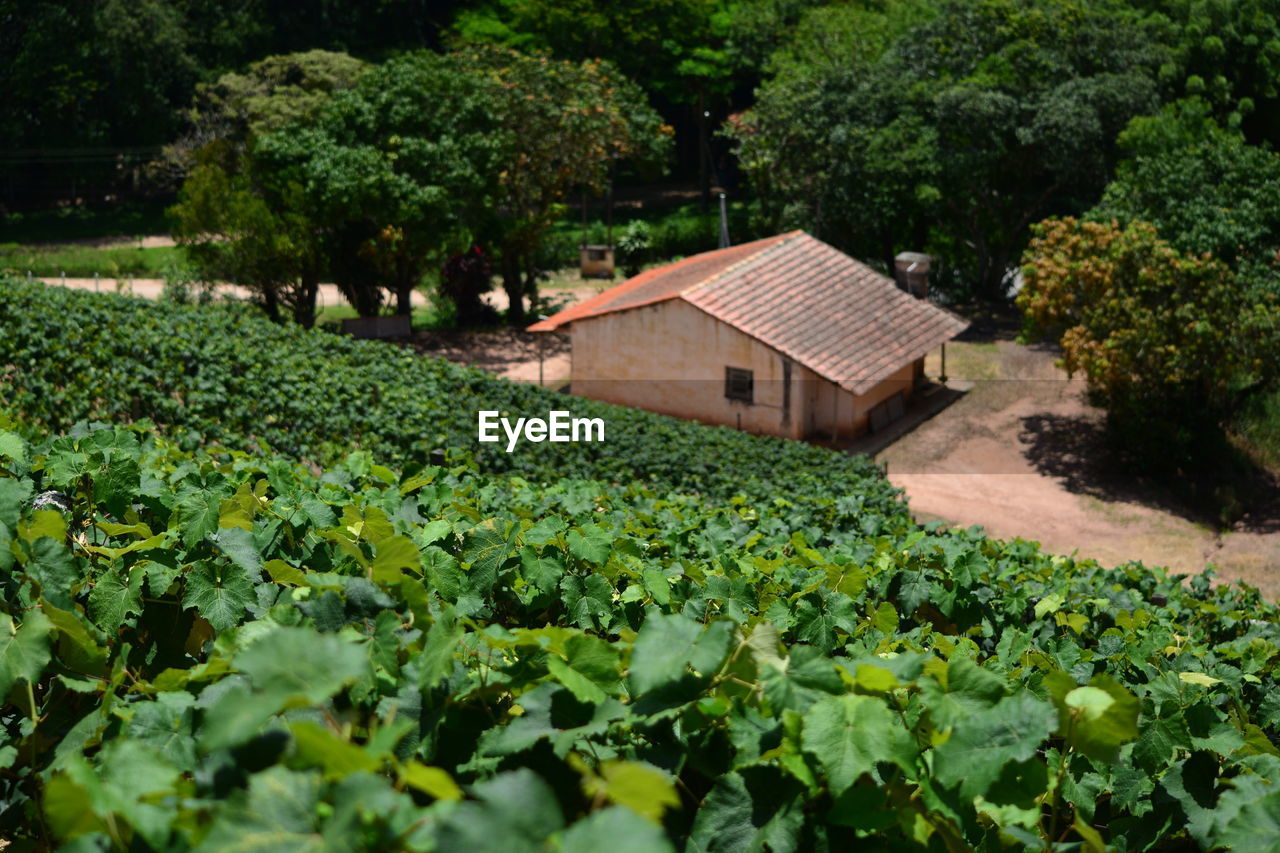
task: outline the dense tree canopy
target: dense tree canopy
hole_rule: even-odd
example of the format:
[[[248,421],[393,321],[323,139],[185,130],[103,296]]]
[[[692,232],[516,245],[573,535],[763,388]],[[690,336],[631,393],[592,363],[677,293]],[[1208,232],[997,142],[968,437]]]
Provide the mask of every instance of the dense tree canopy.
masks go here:
[[[1221,426],[1240,390],[1274,381],[1280,314],[1275,298],[1244,299],[1231,269],[1215,258],[1182,253],[1168,244],[1149,223],[1135,222],[1125,226],[1066,218],[1042,222],[1025,256],[1025,286],[1017,297],[1033,334],[1051,334],[1061,341],[1066,369],[1085,376],[1095,401],[1106,408],[1114,433],[1145,467],[1187,472],[1218,455],[1205,452],[1221,434]]]
[[[572,190],[602,191],[617,161],[628,161],[642,165],[661,165],[671,130],[663,125],[639,89],[610,66],[599,61],[567,62],[505,50],[468,50],[457,57],[462,66],[474,75],[493,82],[490,116],[502,130],[493,206],[480,211],[475,234],[497,250],[513,323],[522,320],[524,293],[536,295],[537,249],[549,229],[563,213],[563,203]]]
[[[334,91],[352,87],[368,66],[344,54],[318,51],[267,58],[250,66],[243,74],[229,72],[212,85],[201,87],[191,114],[191,130],[169,150],[165,165],[178,177],[186,176],[174,212],[175,234],[204,278],[233,280],[258,292],[270,316],[278,317],[280,304],[291,309],[295,319],[308,327],[314,321],[316,296],[321,275],[328,269],[324,250],[325,233],[313,217],[297,177],[258,158],[253,147],[262,135],[297,122],[313,120]]]
[[[1247,144],[1241,132],[1222,128],[1213,121],[1206,103],[1198,99],[1175,104],[1157,117],[1136,119],[1120,139],[1133,155],[1118,166],[1117,175],[1089,217],[1102,221],[1146,221],[1155,225],[1163,239],[1182,252],[1211,254],[1237,270],[1244,285],[1280,291],[1277,261],[1280,250],[1280,156],[1268,148]]]
[[[1084,211],[1104,188],[1117,155],[1114,138],[1132,117],[1156,108],[1155,69],[1162,53],[1148,40],[1141,21],[1117,8],[1059,0],[988,0],[980,3],[945,3],[931,20],[911,26],[924,11],[918,3],[890,3],[859,32],[879,36],[852,39],[853,61],[833,62],[820,51],[812,68],[802,69],[793,57],[786,72],[762,91],[756,108],[741,121],[742,156],[750,173],[769,187],[762,199],[777,219],[810,226],[823,237],[857,254],[884,259],[905,248],[927,248],[939,254],[976,296],[1003,296],[1031,223],[1055,211]]]
[[[326,235],[330,273],[347,298],[363,316],[378,313],[383,287],[394,293],[400,313],[410,314],[410,295],[430,265],[470,243],[470,224],[490,205],[501,168],[504,130],[493,110],[496,83],[468,71],[450,57],[420,51],[388,62],[363,76],[355,87],[335,94],[313,121],[305,120],[263,137],[255,147],[254,156],[300,184],[306,208]]]

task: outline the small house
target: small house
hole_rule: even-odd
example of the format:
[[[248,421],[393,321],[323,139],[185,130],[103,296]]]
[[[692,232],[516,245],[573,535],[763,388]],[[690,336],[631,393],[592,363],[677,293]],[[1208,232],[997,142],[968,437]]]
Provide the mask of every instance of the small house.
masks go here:
[[[882,427],[903,414],[912,393],[923,381],[924,357],[967,327],[966,321],[927,301],[928,256],[905,253],[899,260],[897,282],[802,231],[793,232],[696,255],[647,271],[529,327],[537,333],[568,329],[572,351],[572,393],[697,421],[790,438],[845,439]]]

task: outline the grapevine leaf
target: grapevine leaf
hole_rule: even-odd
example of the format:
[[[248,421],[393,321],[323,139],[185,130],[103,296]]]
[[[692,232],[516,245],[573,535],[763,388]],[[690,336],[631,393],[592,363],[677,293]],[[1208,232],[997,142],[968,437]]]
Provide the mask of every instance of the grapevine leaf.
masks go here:
[[[1061,728],[1071,746],[1091,759],[1102,762],[1115,762],[1120,745],[1139,737],[1138,718],[1140,704],[1136,697],[1107,674],[1099,674],[1092,678],[1088,686],[1074,688],[1060,698],[1055,693],[1054,698],[1059,710]]]
[[[544,850],[544,841],[563,826],[562,812],[554,793],[545,781],[527,768],[499,774],[472,787],[472,794],[479,800],[462,802],[450,811],[441,828],[439,850],[502,850],[508,853],[533,853]]]
[[[304,720],[291,724],[290,729],[298,759],[306,766],[321,767],[328,778],[337,779],[355,773],[376,771],[380,763],[363,749],[337,736],[329,729],[316,723]]]
[[[627,761],[605,761],[598,767],[598,775],[591,776],[585,785],[588,795],[606,797],[617,805],[626,807],[656,825],[661,826],[663,816],[668,809],[677,808],[680,802],[671,779],[661,771],[643,762]]]
[[[301,695],[314,704],[324,701],[345,685],[365,675],[370,670],[367,654],[361,647],[337,635],[320,633],[308,627],[280,627],[263,636],[233,659],[234,668],[248,676],[255,688],[269,694],[282,696]]]
[[[581,527],[571,529],[568,533],[566,538],[569,548],[569,553],[578,559],[597,566],[602,565],[607,561],[612,550],[613,542],[612,537],[600,526],[593,524],[589,524]]]
[[[320,794],[320,778],[314,774],[291,771],[277,765],[250,778],[248,789],[233,795],[232,802],[218,813],[203,841],[192,853],[320,853],[327,848],[316,830],[317,810]]]
[[[637,695],[678,683],[692,670],[701,677],[710,678],[720,668],[729,652],[734,630],[732,623],[725,621],[714,622],[706,628],[682,614],[656,614],[645,621],[633,647],[629,679],[633,690]]]
[[[21,681],[34,684],[51,658],[49,646],[49,635],[53,629],[53,624],[39,609],[29,611],[22,625],[16,627],[8,614],[0,613],[0,697],[6,696],[13,685]]]
[[[114,635],[130,614],[137,615],[142,613],[141,590],[145,575],[143,568],[135,567],[124,577],[122,568],[115,566],[98,579],[89,597],[89,612],[96,625],[110,635]]]
[[[225,554],[250,578],[256,577],[260,574],[263,564],[263,558],[250,530],[240,527],[233,527],[218,530],[216,534],[218,548]]]
[[[408,569],[417,574],[421,572],[418,547],[406,536],[396,535],[384,539],[377,544],[371,570],[373,579],[379,583],[398,584],[403,570]]]
[[[457,800],[462,798],[463,793],[454,780],[446,771],[438,767],[424,765],[417,761],[410,760],[400,769],[400,776],[404,783],[436,799]]]
[[[576,634],[564,642],[564,659],[558,655],[552,654],[548,656],[548,664],[552,674],[581,701],[595,703],[603,701],[608,693],[617,692],[620,680],[619,674],[620,660],[618,651],[607,642],[588,635]]]
[[[550,593],[556,590],[565,573],[564,563],[557,557],[553,555],[540,555],[536,549],[530,546],[525,546],[521,551],[521,574],[526,581],[542,593]]]
[[[720,777],[701,805],[690,833],[686,853],[738,853],[742,851],[793,851],[799,849],[799,838],[804,819],[800,784],[773,767],[752,767],[728,773]]]
[[[207,534],[217,532],[221,502],[223,498],[222,494],[206,490],[201,490],[192,493],[181,500],[175,508],[176,525],[181,533],[182,540],[189,549],[204,539]]]
[[[934,776],[945,786],[960,785],[961,794],[966,797],[985,794],[1000,775],[1003,768],[1009,761],[1025,761],[1033,756],[1043,741],[1053,733],[1058,718],[1052,706],[1026,692],[1004,699],[989,709],[963,717],[957,721],[948,740],[934,750]]]
[[[560,850],[564,853],[597,853],[606,849],[612,853],[675,853],[675,849],[661,830],[629,809],[618,807],[610,807],[590,813],[586,818],[575,823],[563,834]]]
[[[30,482],[26,480],[17,480],[9,478],[0,478],[0,524],[12,531],[17,527],[21,506],[32,490]]]
[[[255,601],[252,584],[245,572],[239,565],[217,563],[210,561],[196,566],[185,575],[184,608],[195,608],[219,633],[237,624],[243,619],[247,607]]]
[[[859,695],[845,695],[826,699],[813,705],[803,717],[803,749],[815,757],[826,773],[829,788],[834,796],[838,796],[855,783],[861,774],[871,772],[877,762],[893,762],[909,770],[912,766],[913,749],[911,737],[884,702],[874,697]]]

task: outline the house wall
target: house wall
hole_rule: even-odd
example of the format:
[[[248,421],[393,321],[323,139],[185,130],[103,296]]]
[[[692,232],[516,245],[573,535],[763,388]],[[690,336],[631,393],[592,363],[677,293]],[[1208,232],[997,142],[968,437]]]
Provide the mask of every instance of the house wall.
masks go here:
[[[783,437],[831,439],[834,423],[838,439],[852,438],[867,430],[867,412],[892,394],[912,389],[915,367],[911,362],[864,395],[856,396],[794,361],[790,365],[791,389],[788,410],[784,418],[784,356],[763,343],[677,298],[651,305],[578,320],[571,325],[573,394],[694,420]],[[725,366],[752,370],[755,400],[750,404],[725,397]]]
[[[813,375],[796,363],[791,365],[792,389],[789,414],[784,412],[784,356],[755,339],[679,299],[575,321],[571,326],[573,394],[714,424],[794,438],[802,438],[806,414],[795,380],[803,373]],[[752,370],[754,383],[753,403],[731,400],[725,397],[725,366]]]

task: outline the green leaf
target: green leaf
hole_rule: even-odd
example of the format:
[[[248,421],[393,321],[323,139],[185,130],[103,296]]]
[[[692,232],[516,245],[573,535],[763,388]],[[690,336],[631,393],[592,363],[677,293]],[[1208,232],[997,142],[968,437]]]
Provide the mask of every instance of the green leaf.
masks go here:
[[[691,670],[708,679],[717,672],[727,656],[733,639],[734,626],[728,621],[713,622],[707,628],[681,614],[655,614],[645,621],[633,646],[629,678],[634,693],[641,694],[678,682]]]
[[[752,767],[720,776],[702,803],[690,832],[686,853],[765,853],[769,851],[797,851],[801,849],[800,838],[805,818],[800,784],[773,767]]]
[[[647,569],[642,572],[642,583],[657,604],[665,607],[670,604],[670,586],[665,576],[659,569]]]
[[[1109,675],[1099,674],[1092,678],[1088,686],[1075,688],[1063,696],[1059,707],[1061,729],[1069,745],[1095,761],[1115,762],[1120,746],[1138,737],[1139,700]]]
[[[604,850],[613,853],[675,853],[675,849],[662,830],[630,810],[618,807],[609,807],[594,812],[571,826],[563,834],[560,849],[563,853],[599,853]]]
[[[321,782],[316,774],[291,771],[277,766],[252,776],[247,791],[237,791],[226,806],[219,810],[202,842],[192,853],[321,853],[327,849],[316,829]]]
[[[521,573],[525,581],[543,593],[551,593],[556,591],[561,580],[565,574],[565,568],[561,559],[553,554],[542,556],[533,546],[525,546],[521,551]]]
[[[1004,698],[1006,691],[1005,680],[1000,676],[980,666],[970,658],[963,656],[955,656],[949,661],[945,675],[945,687],[935,679],[924,679],[921,683],[923,701],[936,727],[942,730],[953,727],[962,719],[985,711]]]
[[[260,550],[255,542],[251,531],[240,527],[234,527],[217,530],[216,539],[219,549],[231,559],[244,572],[246,577],[255,578],[259,576],[263,566],[263,558]]]
[[[54,626],[41,610],[35,609],[27,612],[24,622],[16,628],[9,614],[0,613],[0,701],[7,695],[12,687],[19,682],[35,683],[50,660],[49,636]]]
[[[0,524],[12,531],[17,528],[22,505],[33,490],[30,482],[26,480],[17,480],[10,478],[0,478]]]
[[[421,575],[421,570],[418,546],[406,536],[395,535],[384,539],[376,545],[374,559],[371,566],[372,577],[375,582],[397,585],[402,577],[402,570],[409,569],[416,575]]]
[[[279,559],[274,559],[266,562],[263,567],[268,574],[275,583],[288,586],[303,587],[308,585],[304,573],[300,570]]]
[[[42,599],[40,607],[58,633],[57,648],[60,659],[69,667],[79,672],[96,676],[104,675],[107,656],[107,650],[91,632],[75,612],[61,609]]]
[[[603,762],[592,776],[583,784],[587,795],[593,797],[604,797],[618,805],[626,807],[658,826],[662,825],[663,816],[668,809],[679,807],[680,801],[671,778],[657,768],[642,762],[613,760]]]
[[[614,613],[613,597],[614,589],[604,577],[594,573],[584,579],[576,575],[566,575],[561,582],[562,599],[564,603],[569,621],[583,629],[606,629],[610,626]]]
[[[881,632],[887,634],[892,634],[897,631],[899,620],[898,612],[890,602],[882,602],[871,617],[871,625]]]
[[[370,668],[367,654],[363,648],[337,635],[321,633],[309,627],[278,627],[232,658],[235,669],[247,675],[256,689],[274,696],[301,695],[313,704],[326,700],[345,685],[367,674]]]
[[[562,812],[554,793],[545,781],[527,768],[499,774],[472,787],[471,792],[478,800],[458,803],[448,814],[439,830],[439,850],[501,850],[505,853],[541,853],[545,848],[544,841],[563,826]]]
[[[882,700],[871,696],[845,695],[825,699],[813,705],[804,715],[802,743],[804,751],[814,756],[825,771],[832,796],[838,796],[855,783],[862,774],[871,772],[877,762],[892,762],[908,770],[913,770],[914,747],[911,735]]]
[[[189,548],[203,540],[205,536],[218,530],[219,517],[222,495],[208,490],[202,490],[193,493],[182,499],[175,508],[175,526],[180,530],[183,543]]]
[[[438,767],[424,765],[411,759],[400,768],[400,778],[406,784],[436,799],[457,800],[462,798],[463,793],[449,773]]]
[[[25,443],[17,434],[4,430],[0,430],[0,456],[7,457],[20,465],[26,461],[26,450]]]
[[[504,521],[491,518],[470,529],[465,536],[462,557],[463,562],[469,564],[473,582],[481,592],[487,592],[496,582],[502,566],[512,551],[518,528]]]
[[[145,575],[144,569],[136,566],[125,575],[125,570],[118,566],[112,568],[98,579],[89,595],[89,613],[97,626],[110,635],[114,635],[129,616],[142,614],[141,590]]]
[[[597,566],[602,565],[608,560],[613,548],[613,540],[609,533],[597,525],[589,524],[571,529],[566,536],[570,554],[578,559]]]
[[[354,773],[376,771],[380,764],[362,748],[339,737],[329,729],[311,721],[300,721],[290,725],[290,732],[294,740],[296,766],[321,768],[328,778],[336,780]]]
[[[1246,851],[1262,853],[1277,853],[1280,849],[1280,790],[1276,790],[1242,806],[1239,811],[1212,840],[1212,847],[1220,847],[1235,851]]]
[[[1012,761],[1025,761],[1032,757],[1043,742],[1054,732],[1057,718],[1052,706],[1027,692],[1004,699],[989,709],[970,714],[957,721],[948,739],[934,750],[933,767],[935,777],[945,786],[959,785],[962,796],[969,797],[985,794],[999,777],[1005,765]]]
[[[274,692],[268,693],[254,692],[242,684],[237,684],[223,694],[204,712],[203,723],[198,732],[198,741],[202,750],[207,752],[244,743],[258,734],[269,720],[281,711],[288,697]]]
[[[620,684],[620,657],[618,651],[607,642],[588,635],[576,634],[564,642],[564,659],[553,653],[548,655],[548,667],[552,675],[581,701],[599,704],[608,694],[616,692]]]
[[[185,575],[185,589],[182,602],[184,608],[195,608],[219,633],[237,624],[244,618],[247,607],[255,602],[253,585],[241,566],[210,561],[196,566]]]

